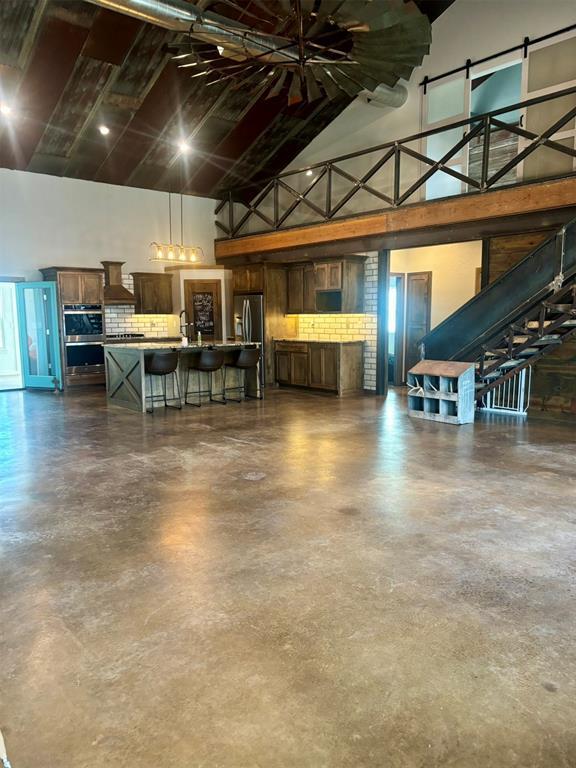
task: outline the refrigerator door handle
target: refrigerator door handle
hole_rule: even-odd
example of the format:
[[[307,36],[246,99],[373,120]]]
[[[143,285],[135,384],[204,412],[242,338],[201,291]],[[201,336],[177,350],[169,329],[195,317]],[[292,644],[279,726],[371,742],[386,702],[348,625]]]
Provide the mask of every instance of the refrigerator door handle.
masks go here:
[[[247,342],[251,342],[252,340],[252,318],[251,307],[249,301],[247,301],[247,309],[248,325]]]
[[[246,342],[246,336],[247,314],[246,309],[247,305],[247,301],[248,300],[244,299],[242,309],[242,341]]]

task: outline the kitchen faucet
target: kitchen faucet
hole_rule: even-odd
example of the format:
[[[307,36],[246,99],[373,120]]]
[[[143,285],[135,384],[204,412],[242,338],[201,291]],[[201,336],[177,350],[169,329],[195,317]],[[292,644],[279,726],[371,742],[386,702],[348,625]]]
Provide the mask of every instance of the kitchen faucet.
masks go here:
[[[187,336],[188,341],[192,341],[192,323],[189,322],[188,314],[186,309],[183,309],[180,313],[180,333]],[[184,323],[181,322],[184,315]]]

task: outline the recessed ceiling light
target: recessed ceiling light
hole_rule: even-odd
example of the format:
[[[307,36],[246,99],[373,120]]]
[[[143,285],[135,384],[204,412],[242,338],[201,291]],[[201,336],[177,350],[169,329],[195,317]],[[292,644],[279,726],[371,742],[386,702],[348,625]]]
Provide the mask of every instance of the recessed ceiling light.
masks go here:
[[[311,176],[313,175],[313,171],[311,170],[307,170],[306,173],[307,176]]]
[[[0,113],[5,116],[7,117],[11,115],[13,110],[12,111],[12,107],[8,104],[4,103],[0,103]]]
[[[109,135],[110,131],[109,127],[105,125],[99,125],[98,129],[101,135],[105,136]]]
[[[224,50],[225,50],[223,46],[219,46],[218,44],[217,49],[218,51],[221,56],[224,54]]]
[[[191,148],[190,144],[183,140],[178,143],[178,148],[180,152],[180,153],[185,154],[189,152],[190,152]]]

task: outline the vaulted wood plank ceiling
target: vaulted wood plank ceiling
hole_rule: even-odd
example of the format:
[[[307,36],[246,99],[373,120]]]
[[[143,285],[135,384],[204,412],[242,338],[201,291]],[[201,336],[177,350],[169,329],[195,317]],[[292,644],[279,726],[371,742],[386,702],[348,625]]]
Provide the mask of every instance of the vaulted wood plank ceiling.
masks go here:
[[[80,0],[0,0],[0,101],[13,105],[13,116],[0,126],[0,166],[102,182],[218,197],[223,189],[268,177],[280,171],[352,101],[344,93],[332,100],[325,99],[288,106],[285,92],[267,99],[265,89],[245,90],[227,81],[207,87],[201,78],[191,78],[188,70],[179,68],[165,47],[178,40],[178,34]],[[422,0],[418,4],[433,21],[453,0]],[[185,159],[180,155],[177,144],[184,138],[194,149]],[[263,12],[248,0],[241,4],[256,14]],[[224,5],[214,2],[211,7],[229,15]],[[98,129],[103,124],[110,129],[103,137]]]

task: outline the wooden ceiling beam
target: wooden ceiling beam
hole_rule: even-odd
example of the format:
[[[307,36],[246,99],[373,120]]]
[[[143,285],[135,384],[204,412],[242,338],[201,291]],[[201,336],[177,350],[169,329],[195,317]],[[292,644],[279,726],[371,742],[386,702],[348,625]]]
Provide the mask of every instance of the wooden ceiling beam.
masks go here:
[[[530,184],[483,193],[475,193],[434,202],[425,202],[387,210],[378,214],[357,217],[258,235],[250,235],[235,239],[219,240],[214,243],[217,263],[227,263],[228,259],[233,259],[284,252],[330,251],[334,247],[356,252],[387,247],[409,247],[408,243],[422,244],[423,239],[433,239],[440,232],[444,242],[454,239],[476,239],[470,236],[465,238],[455,232],[459,229],[475,230],[476,234],[494,230],[499,222],[531,216],[543,227],[553,225],[555,212],[560,211],[564,222],[569,219],[576,205],[576,177],[566,179]]]

